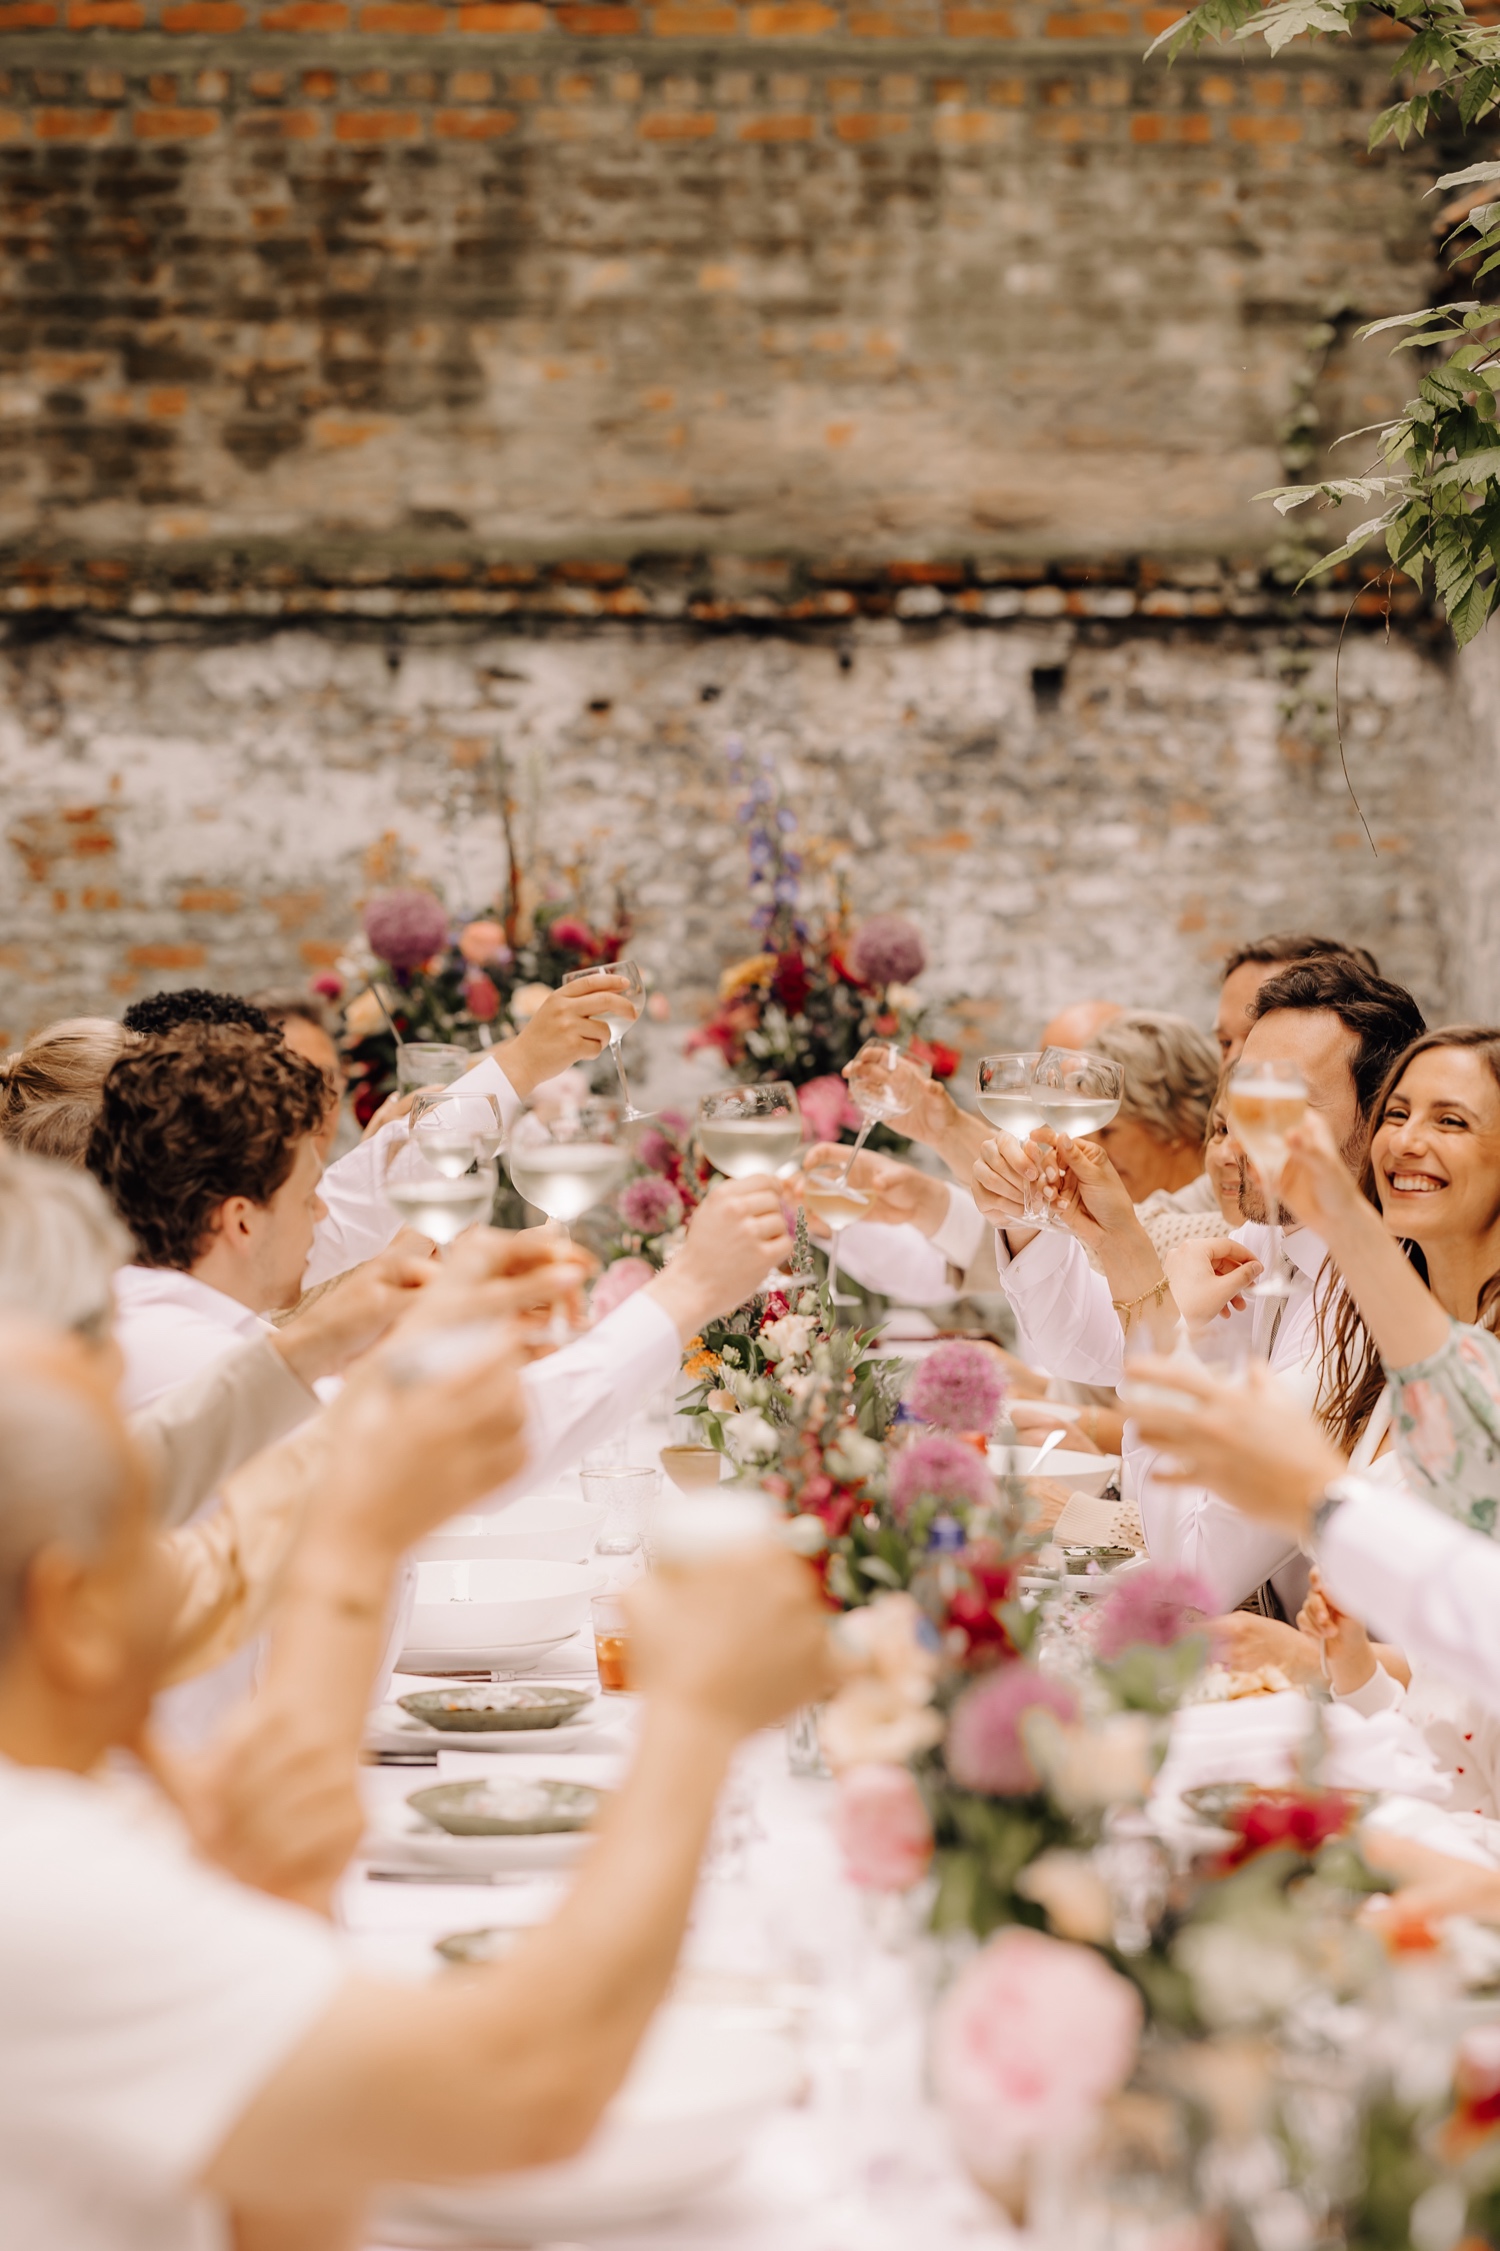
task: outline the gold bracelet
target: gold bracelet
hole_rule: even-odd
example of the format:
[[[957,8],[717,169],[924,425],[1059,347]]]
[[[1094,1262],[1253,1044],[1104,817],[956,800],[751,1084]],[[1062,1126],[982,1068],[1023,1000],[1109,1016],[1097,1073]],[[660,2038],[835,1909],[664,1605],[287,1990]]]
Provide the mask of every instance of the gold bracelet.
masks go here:
[[[1133,1318],[1141,1309],[1149,1304],[1159,1304],[1169,1288],[1169,1280],[1164,1271],[1157,1284],[1133,1300],[1127,1301],[1112,1299],[1112,1306],[1121,1320],[1123,1330],[1128,1334]]]

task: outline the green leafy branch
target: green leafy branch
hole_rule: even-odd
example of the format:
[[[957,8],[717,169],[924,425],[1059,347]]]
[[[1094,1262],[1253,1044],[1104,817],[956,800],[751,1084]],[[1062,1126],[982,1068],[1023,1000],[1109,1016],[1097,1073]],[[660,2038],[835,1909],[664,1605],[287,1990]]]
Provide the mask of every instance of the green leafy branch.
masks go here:
[[[1367,474],[1274,488],[1265,494],[1283,516],[1317,499],[1333,510],[1354,502],[1375,507],[1341,543],[1311,566],[1300,583],[1333,571],[1382,536],[1392,567],[1422,585],[1428,570],[1460,648],[1479,632],[1500,599],[1500,429],[1496,429],[1500,309],[1473,301],[1374,321],[1358,331],[1362,339],[1405,328],[1394,349],[1444,354],[1421,377],[1416,395],[1393,420],[1348,435],[1375,439],[1373,465]],[[1352,34],[1362,13],[1385,19],[1409,33],[1393,62],[1393,75],[1438,81],[1383,111],[1370,130],[1371,148],[1390,138],[1401,146],[1425,133],[1442,103],[1450,102],[1463,126],[1470,129],[1500,107],[1500,32],[1471,22],[1460,0],[1201,0],[1152,44],[1172,60],[1213,40],[1263,38],[1273,54],[1295,37]],[[1476,284],[1500,266],[1500,200],[1477,203],[1453,230],[1476,236],[1463,254],[1479,258]],[[1500,183],[1500,163],[1482,162],[1439,178],[1432,192]]]

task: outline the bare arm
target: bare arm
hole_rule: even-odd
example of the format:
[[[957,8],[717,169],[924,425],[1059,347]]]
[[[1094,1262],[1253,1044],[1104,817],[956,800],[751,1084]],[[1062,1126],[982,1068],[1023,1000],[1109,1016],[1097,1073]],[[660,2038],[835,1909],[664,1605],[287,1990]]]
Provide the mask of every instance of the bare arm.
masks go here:
[[[379,2180],[465,2176],[554,2160],[582,2146],[621,2080],[672,1972],[717,1791],[737,1741],[830,1685],[827,1631],[806,1570],[784,1551],[770,1548],[644,1583],[631,1594],[634,1657],[647,1698],[636,1763],[560,1913],[505,1962],[412,1992],[353,1980],[314,2032],[250,2105],[206,2170],[203,2185],[238,2209],[342,2205]]]
[[[1388,1370],[1409,1368],[1441,1351],[1451,1333],[1450,1317],[1434,1298],[1344,1164],[1325,1120],[1311,1109],[1288,1137],[1288,1158],[1280,1193],[1301,1220],[1323,1237]]]

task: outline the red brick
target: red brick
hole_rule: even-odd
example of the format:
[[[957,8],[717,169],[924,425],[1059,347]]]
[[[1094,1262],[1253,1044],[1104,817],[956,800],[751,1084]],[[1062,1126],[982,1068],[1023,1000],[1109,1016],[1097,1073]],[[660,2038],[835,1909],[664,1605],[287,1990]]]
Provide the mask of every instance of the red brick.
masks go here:
[[[0,142],[23,137],[25,132],[25,120],[19,113],[11,111],[0,111]]]
[[[245,139],[312,139],[318,137],[322,128],[322,119],[318,111],[292,108],[243,112],[235,121],[236,132]]]
[[[148,78],[147,85],[151,100],[159,106],[176,106],[179,95],[179,81],[175,74],[155,73]]]
[[[269,10],[261,18],[261,29],[268,32],[338,32],[348,28],[349,8],[340,0],[289,0],[289,4]]]
[[[203,888],[186,890],[178,897],[178,910],[187,913],[235,913],[243,906],[243,894],[230,889]]]
[[[717,129],[717,120],[713,115],[699,112],[661,111],[642,116],[638,129],[640,137],[655,141],[679,141],[705,139],[715,136]]]
[[[460,31],[478,34],[521,34],[548,30],[550,26],[549,10],[535,0],[488,0],[488,4],[471,5],[459,8]]]
[[[202,967],[207,959],[205,949],[199,945],[144,944],[128,949],[127,960],[133,969],[187,969]]]
[[[1013,18],[1009,10],[1002,7],[956,6],[945,10],[944,24],[947,35],[956,38],[1012,38],[1016,35]]]
[[[1237,116],[1230,119],[1230,134],[1238,141],[1257,144],[1290,143],[1300,140],[1302,133],[1301,123],[1297,119],[1282,117],[1253,117]]]
[[[257,99],[278,100],[284,95],[286,88],[285,74],[279,71],[262,70],[250,73],[249,89]]]
[[[179,0],[179,4],[164,7],[161,16],[161,29],[175,33],[233,33],[244,27],[246,11],[236,0]]]
[[[516,113],[489,109],[471,110],[439,110],[433,116],[433,131],[438,138],[480,140],[498,138],[513,130],[517,122]]]
[[[303,94],[310,100],[324,101],[333,99],[337,92],[338,84],[336,75],[330,71],[318,70],[304,73],[302,81]]]
[[[226,100],[230,93],[230,78],[224,70],[208,69],[199,72],[194,82],[193,93],[200,102],[220,103]]]
[[[1016,129],[1010,121],[987,112],[966,110],[952,113],[941,113],[934,119],[933,132],[939,146],[967,146],[994,142]]]
[[[1206,105],[1217,107],[1232,106],[1236,98],[1236,90],[1233,82],[1227,77],[1214,75],[1205,77],[1199,83],[1198,92],[1200,100]]]
[[[1179,21],[1183,10],[1170,7],[1148,7],[1143,11],[1142,25],[1145,36],[1149,39],[1154,39]]]
[[[902,134],[909,130],[911,121],[907,116],[875,113],[850,113],[838,117],[834,122],[834,130],[837,138],[850,143],[865,143]]]
[[[121,904],[121,895],[117,889],[87,887],[82,891],[80,903],[86,911],[109,911],[118,910]]]
[[[390,73],[384,69],[371,69],[355,73],[352,79],[352,85],[355,91],[365,96],[386,97],[391,91]]]
[[[359,29],[364,32],[403,35],[440,33],[448,28],[448,12],[446,8],[426,4],[426,0],[377,0],[377,4],[362,6],[359,17]]]
[[[68,29],[110,28],[137,30],[144,27],[146,19],[145,7],[136,0],[71,0],[68,12]]]
[[[1049,38],[1090,37],[1088,38],[1128,37],[1132,28],[1129,15],[1123,10],[1081,8],[1049,16],[1044,30]]]
[[[1087,140],[1098,141],[1106,137],[1109,131],[1108,121],[1096,117],[1077,114],[1061,114],[1036,118],[1033,128],[1035,137],[1042,140],[1068,144],[1076,144]]]
[[[217,131],[221,114],[216,110],[196,108],[169,108],[136,111],[133,120],[135,138],[142,140],[182,140],[209,137]]]
[[[175,419],[187,410],[187,392],[183,389],[174,387],[153,389],[147,396],[147,414],[154,419]]]
[[[640,11],[633,5],[562,5],[555,10],[564,30],[581,35],[598,36],[624,35],[640,30]]]
[[[1285,107],[1286,79],[1278,74],[1265,74],[1257,72],[1249,75],[1249,88],[1252,102],[1256,107],[1264,109],[1279,109]]]
[[[734,34],[738,28],[738,9],[726,0],[675,0],[675,4],[658,5],[652,12],[651,23],[653,32],[659,37],[707,37]]]
[[[491,99],[494,89],[493,73],[481,70],[464,70],[451,73],[447,89],[451,100],[467,102],[486,102]]]
[[[746,121],[738,127],[738,139],[751,142],[787,142],[812,140],[816,134],[816,121],[809,115],[783,113],[767,115]]]
[[[897,17],[885,12],[869,10],[851,10],[848,19],[848,29],[851,35],[861,37],[888,38],[905,36],[909,27]]]
[[[114,122],[113,113],[107,110],[87,111],[45,109],[35,113],[34,128],[38,141],[87,141],[100,139],[108,135]]]
[[[386,110],[371,112],[345,112],[336,116],[334,123],[334,139],[347,142],[376,142],[418,139],[421,133],[421,121],[417,112]]]
[[[1167,115],[1155,114],[1139,114],[1131,119],[1131,139],[1137,146],[1171,142],[1200,145],[1209,143],[1213,136],[1212,120],[1200,111]]]
[[[771,39],[817,35],[835,28],[838,22],[837,11],[814,0],[761,0],[761,4],[751,6],[748,12],[748,29],[752,37]]]
[[[59,21],[59,10],[52,0],[13,0],[11,5],[0,6],[0,32],[33,28],[46,28],[54,26]]]

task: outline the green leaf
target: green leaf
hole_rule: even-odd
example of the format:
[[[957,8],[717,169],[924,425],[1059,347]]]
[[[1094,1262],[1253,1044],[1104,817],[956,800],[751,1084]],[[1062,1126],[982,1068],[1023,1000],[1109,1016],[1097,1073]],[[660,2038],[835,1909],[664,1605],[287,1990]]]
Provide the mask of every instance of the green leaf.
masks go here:
[[[1477,635],[1489,616],[1500,588],[1493,581],[1488,585],[1474,583],[1459,603],[1447,605],[1448,622],[1458,648],[1462,648]]]
[[[1480,452],[1468,455],[1438,470],[1430,480],[1434,489],[1450,485],[1480,484],[1500,479],[1500,447],[1491,446]]]
[[[1456,314],[1480,309],[1480,300],[1471,300],[1440,308],[1430,308],[1417,312],[1386,317],[1362,327],[1356,332],[1361,341],[1381,333],[1427,321],[1444,320]]]
[[[1483,162],[1471,166],[1461,171],[1440,176],[1426,193],[1430,194],[1457,187],[1491,181],[1500,181],[1500,162]],[[1407,67],[1410,48],[1403,53],[1403,68]]]

